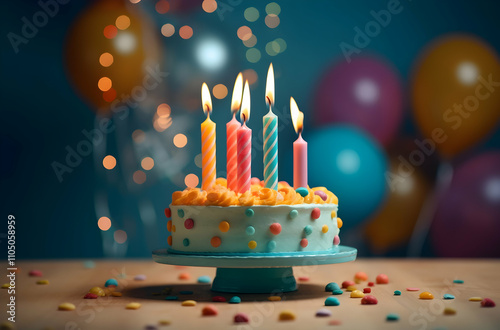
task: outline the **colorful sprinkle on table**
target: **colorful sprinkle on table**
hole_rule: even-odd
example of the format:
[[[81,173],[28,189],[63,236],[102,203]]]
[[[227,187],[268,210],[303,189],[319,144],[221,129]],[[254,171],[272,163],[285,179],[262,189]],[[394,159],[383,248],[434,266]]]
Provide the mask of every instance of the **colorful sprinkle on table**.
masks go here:
[[[311,279],[307,276],[301,276],[297,278],[299,279],[298,280],[302,282],[306,282],[310,280]]]
[[[332,291],[332,295],[342,295],[343,293],[344,292],[340,289],[335,289]]]
[[[420,292],[419,298],[422,299],[428,299],[426,300],[434,299],[434,296],[429,292],[425,291],[421,293]]]
[[[377,298],[371,295],[365,295],[361,300],[361,304],[364,305],[374,305],[378,303],[378,302]]]
[[[350,286],[355,286],[356,283],[354,281],[346,280],[348,281],[343,281],[342,284],[342,288],[346,288]]]
[[[388,284],[389,282],[388,276],[385,274],[380,274],[378,275],[377,275],[376,279],[376,283],[379,284]]]
[[[43,275],[42,271],[38,270],[32,270],[29,272],[29,276],[34,277],[43,277]]]
[[[450,294],[444,294],[443,297],[443,299],[449,300],[451,299],[455,299],[455,296],[454,296]]]
[[[283,310],[285,311],[281,311],[279,315],[279,320],[282,321],[291,321],[296,319],[296,314],[289,310]]]
[[[159,325],[170,325],[172,323],[170,319],[163,319],[158,321]]]
[[[455,315],[457,313],[455,309],[451,307],[446,307],[443,312],[446,315]]]
[[[281,296],[271,296],[267,298],[269,299],[267,300],[272,301],[280,301],[282,300]]]
[[[8,283],[6,283],[2,285],[2,289],[6,289],[10,287],[10,284]]]
[[[479,297],[471,297],[470,296],[469,301],[474,301],[479,302],[483,300],[483,298]]]
[[[464,280],[456,279],[452,281],[454,282],[452,283],[459,284],[463,284],[464,282]]]
[[[190,275],[189,273],[181,273],[180,275],[179,273],[178,279],[181,280],[189,280],[191,276]]]
[[[365,295],[362,291],[358,290],[353,290],[350,295],[351,298],[363,298]]]
[[[332,315],[332,312],[330,310],[326,309],[319,309],[316,313],[315,315],[318,317],[327,317]]]
[[[118,285],[118,281],[116,279],[112,278],[110,279],[108,279],[105,283],[105,287],[115,286],[116,288]]]
[[[226,302],[226,298],[221,296],[216,296],[212,297],[212,302]]]
[[[36,282],[37,284],[42,285],[48,285],[49,283],[49,281],[47,280],[40,280]]]
[[[142,281],[146,280],[147,277],[145,276],[147,275],[141,274],[137,275],[134,278],[134,280],[138,281]]]
[[[330,320],[328,324],[334,326],[340,325],[343,323],[339,320],[333,319],[335,320]]]
[[[326,298],[325,302],[325,306],[338,306],[340,305],[340,301],[337,298],[333,297],[329,297],[327,298]]]
[[[181,303],[181,306],[192,307],[197,305],[196,301],[192,300],[186,300]]]
[[[481,306],[484,307],[495,307],[496,305],[494,301],[492,299],[488,298],[484,298],[481,302]]]
[[[394,293],[395,296],[399,296],[403,293],[399,290],[395,290]]]
[[[106,295],[104,290],[102,288],[98,287],[94,287],[89,290],[89,293],[92,293],[97,295],[101,297],[104,297]]]
[[[58,306],[58,310],[65,311],[72,311],[76,309],[76,307],[75,305],[71,303],[66,302],[64,303],[63,303]]]
[[[398,314],[394,313],[389,313],[388,315],[387,313],[386,320],[389,321],[398,321],[400,317],[399,316]]]
[[[368,282],[368,285],[369,287],[373,287],[374,286],[374,282]]]
[[[215,306],[215,305],[210,304],[206,306],[202,309],[202,316],[215,316],[218,314],[218,310]]]
[[[86,295],[85,293],[84,299],[97,299],[98,297],[98,295],[94,293],[87,293]]]
[[[211,277],[206,275],[198,277],[197,282],[200,283],[210,283],[211,281]]]
[[[174,296],[170,295],[172,296],[168,296],[164,299],[167,300],[178,300],[178,297],[176,296]]]
[[[237,313],[234,317],[234,322],[237,323],[247,323],[249,322],[249,318],[247,314],[243,313],[239,312],[241,313]]]
[[[356,286],[351,286],[353,285],[349,286],[346,288],[346,291],[351,292],[355,290],[357,290]]]
[[[419,291],[420,289],[416,287],[409,287],[405,289],[408,291]]]
[[[333,290],[340,289],[339,285],[335,282],[332,282],[328,283],[325,287],[325,292],[332,292]]]
[[[368,281],[368,275],[364,272],[360,271],[356,273],[355,273],[354,277],[355,281],[357,280],[360,281],[356,283],[358,283],[362,281]]]
[[[363,293],[371,293],[371,288],[364,288],[363,291]]]
[[[111,296],[116,297],[121,297],[122,295],[122,293],[120,292],[111,292]]]
[[[228,303],[233,304],[237,304],[241,303],[241,298],[237,296],[234,296],[230,298],[228,302]]]
[[[140,308],[141,306],[141,304],[137,302],[130,302],[132,303],[128,303],[125,308],[127,309],[136,310]]]

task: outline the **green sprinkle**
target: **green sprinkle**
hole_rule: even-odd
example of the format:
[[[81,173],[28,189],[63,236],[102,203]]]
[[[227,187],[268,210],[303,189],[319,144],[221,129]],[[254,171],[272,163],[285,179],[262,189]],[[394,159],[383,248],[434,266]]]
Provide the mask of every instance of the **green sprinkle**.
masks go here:
[[[274,241],[272,240],[268,242],[267,246],[268,250],[274,250],[276,247],[277,243]]]
[[[183,241],[183,245],[187,247],[188,246],[190,245],[190,242],[188,238],[185,238]]]
[[[450,294],[444,294],[443,298],[446,299],[455,299],[455,296],[454,296]]]
[[[399,296],[403,293],[399,290],[395,290],[394,293],[394,295]]]
[[[452,282],[458,284],[463,284],[464,282],[464,280],[461,280],[457,279]]]
[[[178,209],[178,211],[177,212],[179,217],[182,218],[184,217],[184,211],[182,209]]]
[[[337,298],[333,297],[328,297],[325,301],[325,306],[339,306],[340,304],[339,300]]]
[[[291,210],[289,214],[289,217],[292,219],[296,218],[298,215],[298,211],[296,210]]]
[[[241,303],[241,298],[237,296],[232,296],[234,297],[231,297],[229,301],[228,302],[228,303],[233,304],[237,304]]]
[[[245,210],[245,214],[247,217],[251,217],[255,214],[254,213],[253,209],[249,208],[250,209]]]
[[[176,296],[168,296],[164,299],[167,300],[178,300],[178,297]]]
[[[335,289],[332,291],[332,295],[342,295],[343,293],[344,292],[340,289]]]
[[[388,321],[398,321],[399,319],[399,315],[395,313],[389,313],[391,314],[387,314],[386,319]]]
[[[304,231],[305,235],[309,235],[311,234],[313,230],[311,226],[309,225],[308,225],[304,227]]]
[[[339,285],[335,282],[332,282],[328,283],[325,287],[325,292],[333,292],[333,290],[338,290],[340,289]]]
[[[300,194],[302,197],[306,197],[309,193],[308,189],[303,187],[300,187],[296,189],[296,192]]]
[[[255,231],[255,228],[252,226],[248,226],[245,231],[247,235],[252,236],[250,235],[254,235]]]

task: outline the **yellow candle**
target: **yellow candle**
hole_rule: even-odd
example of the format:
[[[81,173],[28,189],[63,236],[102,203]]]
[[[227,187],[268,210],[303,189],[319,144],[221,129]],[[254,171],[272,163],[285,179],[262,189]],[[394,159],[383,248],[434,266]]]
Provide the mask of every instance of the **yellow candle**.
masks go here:
[[[212,105],[210,93],[207,85],[203,82],[202,89],[202,104],[204,113],[207,115],[207,118],[201,125],[202,153],[202,190],[208,190],[215,185],[216,175],[216,125],[210,118],[210,114],[212,110]]]

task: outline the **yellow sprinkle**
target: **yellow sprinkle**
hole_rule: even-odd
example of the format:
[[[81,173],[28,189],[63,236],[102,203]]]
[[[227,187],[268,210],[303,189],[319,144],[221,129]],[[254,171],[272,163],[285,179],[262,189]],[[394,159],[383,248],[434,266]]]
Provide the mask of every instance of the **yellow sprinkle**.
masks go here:
[[[164,320],[160,320],[159,323],[161,325],[169,325],[171,324],[171,320],[167,319],[162,319]]]
[[[295,315],[292,311],[288,310],[283,310],[285,311],[280,312],[279,316],[279,320],[282,321],[295,320],[296,316]]]
[[[455,309],[450,307],[446,307],[444,310],[444,314],[447,315],[452,315],[456,314],[456,310]]]
[[[9,288],[10,284],[8,283],[6,283],[2,285],[2,289],[6,289]]]
[[[469,298],[469,301],[480,301],[484,300],[480,297],[473,297]]]
[[[429,292],[425,291],[423,292],[419,295],[420,300],[421,299],[434,299],[434,296]]]
[[[334,209],[331,213],[331,215],[332,221],[336,216],[337,215],[335,210]]]
[[[353,298],[363,298],[365,295],[362,291],[358,290],[353,290],[351,293],[350,297]]]
[[[323,233],[327,233],[329,229],[330,228],[326,225],[323,225],[322,227],[322,231]]]
[[[279,296],[271,296],[267,298],[269,299],[267,300],[272,301],[280,301],[283,299]]]
[[[196,301],[192,300],[187,300],[183,301],[181,305],[183,306],[187,306],[191,307],[192,306],[196,306],[197,302],[196,304]]]
[[[40,280],[36,282],[37,284],[42,285],[48,285],[49,283],[49,281],[47,280]]]
[[[252,242],[251,240],[248,244],[248,247],[251,249],[255,249],[257,246],[257,242],[252,240]]]
[[[106,294],[104,290],[102,288],[98,287],[94,287],[89,290],[89,293],[92,293],[97,295],[101,297],[104,297]]]
[[[63,303],[58,306],[58,309],[62,311],[72,311],[76,309],[75,305],[71,303],[65,302],[67,303]]]
[[[121,297],[122,295],[122,293],[120,292],[111,292],[111,296],[117,297]]]
[[[339,230],[343,225],[343,220],[342,222],[341,218],[337,218],[337,223]]]
[[[358,289],[354,286],[348,286],[346,289],[346,291],[351,292],[355,290],[356,290]]]
[[[141,306],[141,304],[136,302],[131,302],[126,305],[126,309],[130,309],[135,310],[139,309]]]
[[[355,278],[354,281],[356,284],[359,284],[363,281],[359,278]]]
[[[230,225],[227,221],[223,221],[221,222],[220,222],[219,226],[219,230],[222,232],[226,232],[230,229]]]
[[[176,232],[176,226],[174,225],[172,225],[171,230],[172,228],[172,232]]]

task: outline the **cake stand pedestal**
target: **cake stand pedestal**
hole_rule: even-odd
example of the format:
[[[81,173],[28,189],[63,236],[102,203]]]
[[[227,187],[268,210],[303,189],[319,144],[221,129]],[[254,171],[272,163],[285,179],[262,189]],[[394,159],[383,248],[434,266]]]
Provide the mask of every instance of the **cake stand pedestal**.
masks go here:
[[[355,260],[358,251],[354,248],[339,245],[337,249],[330,251],[312,252],[245,254],[222,254],[218,255],[208,254],[182,254],[164,249],[153,251],[153,260],[158,263],[175,265],[205,267],[217,267],[216,276],[212,284],[212,291],[239,293],[255,293],[288,292],[298,290],[292,266],[306,266],[342,263]]]

